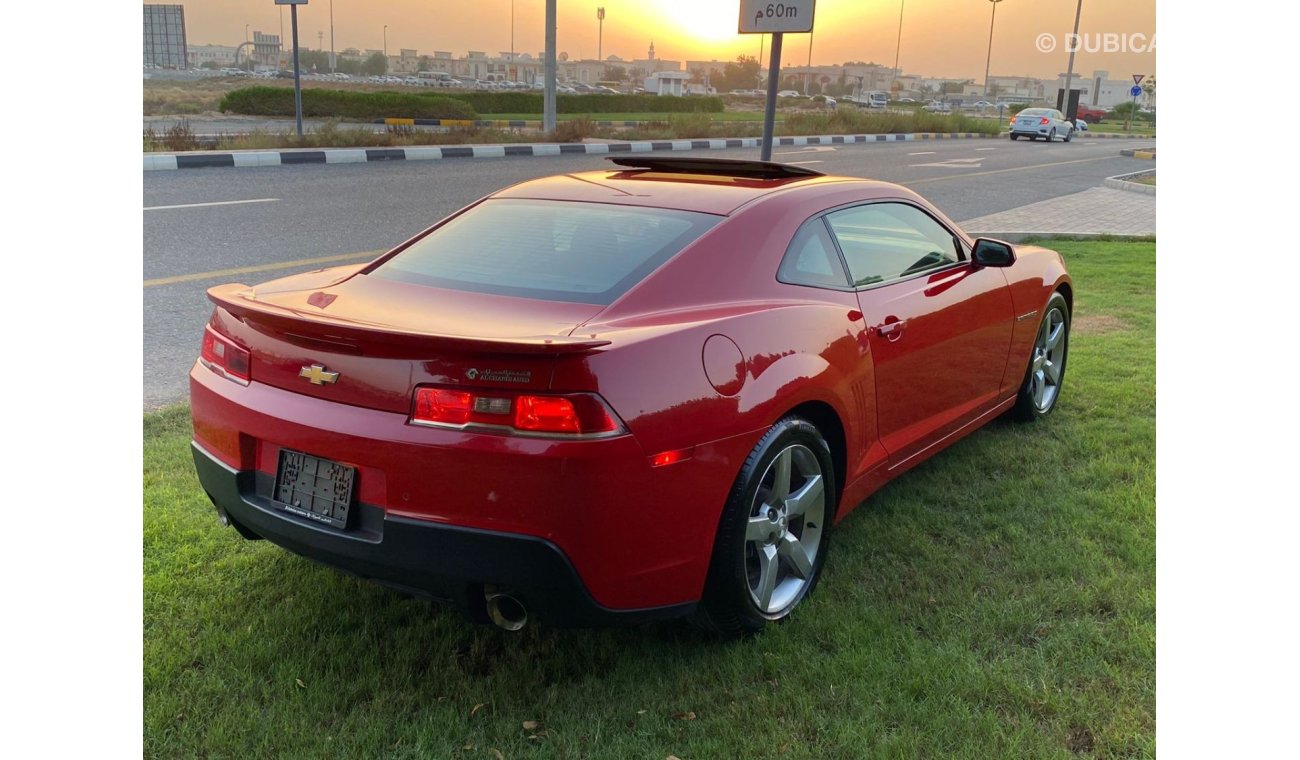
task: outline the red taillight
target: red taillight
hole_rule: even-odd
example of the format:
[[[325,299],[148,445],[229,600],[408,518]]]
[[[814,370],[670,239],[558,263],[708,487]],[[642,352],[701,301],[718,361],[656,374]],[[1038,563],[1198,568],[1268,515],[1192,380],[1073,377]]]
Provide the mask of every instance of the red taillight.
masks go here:
[[[201,359],[209,368],[232,379],[245,384],[249,383],[251,378],[250,367],[250,354],[248,350],[219,334],[208,325],[204,333],[201,351]]]
[[[672,450],[661,452],[649,458],[652,467],[661,467],[690,459],[693,452],[693,447],[686,449]]]
[[[1046,125],[1050,123],[1050,119],[1047,117],[1042,117],[1040,120],[1040,125]]]
[[[535,435],[554,435],[558,436],[615,434],[623,431],[623,427],[599,398],[593,394],[544,395],[491,390],[470,391],[442,388],[422,387],[417,389],[412,423],[457,428],[486,427]]]

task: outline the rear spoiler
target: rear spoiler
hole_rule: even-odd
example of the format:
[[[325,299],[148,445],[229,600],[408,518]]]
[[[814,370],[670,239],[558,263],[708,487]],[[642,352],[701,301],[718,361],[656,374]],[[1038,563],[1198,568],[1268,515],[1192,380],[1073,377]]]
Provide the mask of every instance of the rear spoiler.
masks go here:
[[[556,354],[581,353],[609,345],[612,341],[562,336],[532,336],[501,338],[448,335],[399,329],[384,325],[322,315],[257,301],[252,288],[241,284],[215,286],[207,291],[208,299],[241,321],[265,326],[280,331],[338,343],[351,343],[357,346],[375,344],[396,348],[440,348],[451,351],[520,354]]]

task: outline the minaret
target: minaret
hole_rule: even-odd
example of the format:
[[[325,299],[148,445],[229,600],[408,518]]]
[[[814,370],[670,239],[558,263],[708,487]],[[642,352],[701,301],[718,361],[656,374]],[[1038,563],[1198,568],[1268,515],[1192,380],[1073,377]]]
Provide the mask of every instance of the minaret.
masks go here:
[[[653,62],[655,58],[655,49],[654,44],[652,39],[648,52],[648,60]]]

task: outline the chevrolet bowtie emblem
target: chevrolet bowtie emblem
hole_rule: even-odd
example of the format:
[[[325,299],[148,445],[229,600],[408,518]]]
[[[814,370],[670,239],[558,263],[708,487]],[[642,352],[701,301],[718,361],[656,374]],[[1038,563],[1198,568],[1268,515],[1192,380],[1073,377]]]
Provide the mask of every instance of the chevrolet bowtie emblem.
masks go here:
[[[306,378],[311,383],[316,385],[331,384],[336,383],[339,377],[339,372],[327,371],[323,365],[319,364],[314,364],[300,368],[299,377]]]

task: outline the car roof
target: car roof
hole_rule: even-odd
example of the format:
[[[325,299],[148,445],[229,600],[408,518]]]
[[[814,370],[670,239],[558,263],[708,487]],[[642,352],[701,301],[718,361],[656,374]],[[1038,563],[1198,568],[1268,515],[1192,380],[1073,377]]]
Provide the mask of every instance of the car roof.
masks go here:
[[[759,178],[720,171],[675,171],[630,168],[593,171],[551,176],[523,182],[506,188],[489,197],[496,198],[555,200],[626,205],[694,211],[725,216],[758,199],[778,193],[807,191],[833,184],[856,182],[877,190],[880,197],[895,195],[900,188],[892,184],[859,178],[813,174],[770,178]]]

